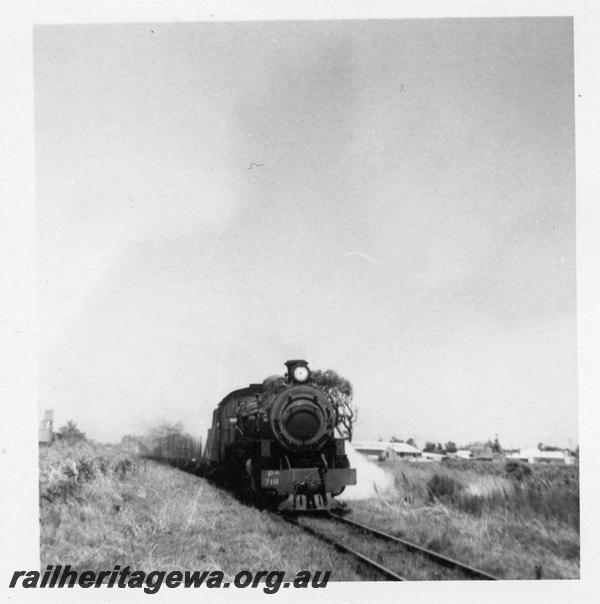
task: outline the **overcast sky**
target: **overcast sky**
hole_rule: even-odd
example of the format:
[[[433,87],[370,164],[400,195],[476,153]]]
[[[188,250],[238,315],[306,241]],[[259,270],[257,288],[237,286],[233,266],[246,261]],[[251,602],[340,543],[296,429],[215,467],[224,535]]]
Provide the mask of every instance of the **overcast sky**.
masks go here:
[[[497,19],[179,24],[38,27],[35,34],[35,84],[40,346],[39,409],[54,408],[58,425],[72,418],[92,437],[112,441],[164,419],[183,420],[189,431],[204,435],[214,406],[228,391],[282,371],[287,358],[307,358],[313,368],[333,368],[353,382],[359,414],[356,438],[415,437],[420,444],[430,439],[462,443],[499,436],[504,445],[577,444],[574,147],[572,23],[570,19]]]

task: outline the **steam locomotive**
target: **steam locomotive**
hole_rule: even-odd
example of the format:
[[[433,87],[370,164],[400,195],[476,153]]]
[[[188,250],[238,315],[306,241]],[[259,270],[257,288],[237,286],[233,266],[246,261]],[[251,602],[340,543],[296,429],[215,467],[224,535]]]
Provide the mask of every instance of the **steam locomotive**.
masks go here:
[[[199,473],[257,503],[281,510],[303,511],[328,509],[334,505],[334,497],[340,494],[346,486],[356,484],[356,470],[351,468],[345,452],[345,439],[335,432],[340,420],[338,409],[328,394],[313,382],[307,361],[302,360],[286,361],[287,373],[283,378],[270,380],[231,392],[218,405],[214,411],[204,450],[200,458],[197,444],[183,438],[159,445],[152,456]]]

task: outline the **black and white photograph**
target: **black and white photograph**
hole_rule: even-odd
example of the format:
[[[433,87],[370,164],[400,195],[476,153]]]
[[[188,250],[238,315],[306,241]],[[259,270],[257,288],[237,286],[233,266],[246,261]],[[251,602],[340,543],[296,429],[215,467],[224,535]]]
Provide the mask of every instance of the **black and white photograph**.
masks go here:
[[[70,589],[107,593],[111,598],[184,592],[207,598],[218,592],[312,597],[343,583],[386,582],[536,583],[580,580],[580,395],[578,353],[578,250],[576,190],[576,30],[572,15],[533,16],[159,20],[34,23],[31,36],[35,294],[36,396],[27,434],[38,434],[32,482],[39,512],[39,563],[4,577],[12,592]]]

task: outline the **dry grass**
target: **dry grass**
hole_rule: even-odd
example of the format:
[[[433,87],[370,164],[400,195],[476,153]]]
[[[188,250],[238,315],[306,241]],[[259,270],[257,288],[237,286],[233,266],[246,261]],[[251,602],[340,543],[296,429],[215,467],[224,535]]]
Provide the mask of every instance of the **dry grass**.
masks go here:
[[[355,564],[308,536],[266,513],[242,505],[230,495],[216,488],[202,479],[166,466],[139,460],[117,448],[83,443],[68,447],[59,443],[40,452],[41,567],[50,564],[68,564],[79,570],[111,570],[115,565],[130,566],[137,570],[222,570],[230,580],[239,570],[285,570],[291,576],[300,570],[333,570],[331,580],[359,580]]]
[[[411,540],[507,579],[535,579],[535,566],[542,566],[543,578],[570,579],[579,578],[579,489],[577,467],[534,467],[530,476],[517,480],[506,473],[502,463],[457,463],[446,465],[395,462],[385,466],[395,475],[395,489],[379,498],[353,503],[354,518]]]
[[[269,514],[240,504],[236,499],[202,479],[165,466],[141,460],[121,448],[81,443],[71,446],[59,443],[40,451],[41,563],[46,564],[68,564],[79,570],[111,570],[116,564],[142,570],[222,570],[229,579],[240,570],[286,570],[290,576],[300,570],[332,570],[332,580],[359,580],[368,576],[351,560]],[[507,579],[532,579],[537,565],[543,568],[543,578],[579,578],[579,489],[577,468],[534,468],[530,476],[506,472],[504,464],[453,463],[448,465],[390,462],[384,467],[394,475],[394,489],[371,499],[351,502],[352,518],[416,542]],[[371,545],[365,541],[365,554]]]

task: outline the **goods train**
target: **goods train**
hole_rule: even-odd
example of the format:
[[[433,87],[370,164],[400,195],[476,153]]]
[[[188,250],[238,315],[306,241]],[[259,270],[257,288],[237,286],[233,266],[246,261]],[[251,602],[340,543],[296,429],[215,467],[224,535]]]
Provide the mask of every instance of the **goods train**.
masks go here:
[[[345,440],[337,428],[341,418],[337,406],[325,390],[314,382],[307,362],[303,360],[286,361],[287,373],[283,378],[272,379],[231,392],[215,408],[203,452],[197,440],[179,435],[170,435],[153,450],[151,457],[202,475],[256,503],[278,509],[297,511],[330,509],[334,504],[334,497],[342,492],[346,486],[356,484],[356,470],[351,468],[345,452]]]

